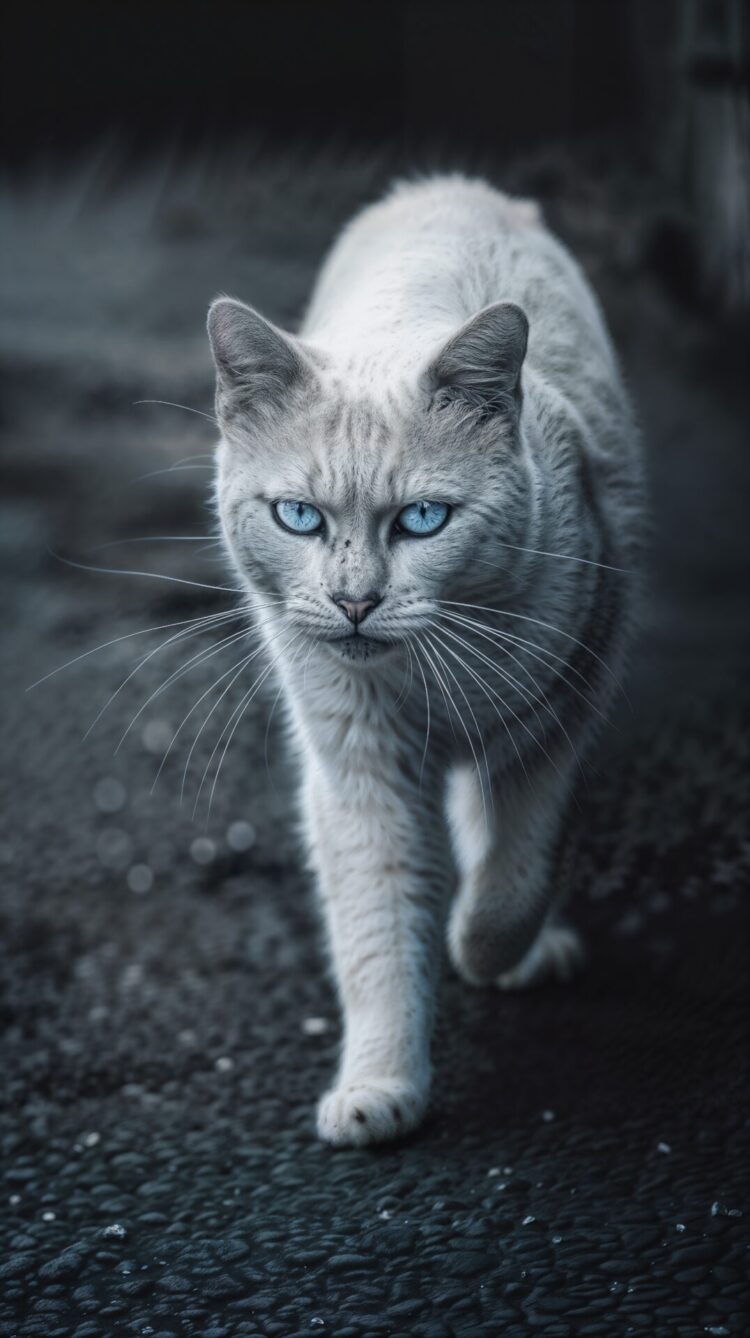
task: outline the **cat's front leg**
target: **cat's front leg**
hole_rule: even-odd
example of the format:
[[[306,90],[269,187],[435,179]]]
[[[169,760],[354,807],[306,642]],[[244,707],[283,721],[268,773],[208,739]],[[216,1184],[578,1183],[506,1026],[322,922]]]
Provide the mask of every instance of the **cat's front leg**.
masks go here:
[[[399,1137],[420,1123],[427,1105],[431,1078],[430,1048],[445,907],[453,879],[451,854],[437,806],[422,796],[400,792],[394,777],[344,779],[316,774],[307,783],[306,806],[308,830],[328,927],[330,945],[343,1015],[343,1049],[335,1086],[321,1099],[318,1110],[319,1137],[334,1145],[362,1145]]]
[[[455,776],[450,795],[450,811],[461,875],[459,892],[451,914],[448,937],[449,951],[456,970],[469,984],[519,988],[551,974],[566,980],[578,965],[583,953],[575,931],[558,926],[549,915],[560,896],[551,859],[570,794],[570,766],[564,759],[553,766],[550,760],[538,764],[529,777],[520,774],[512,781],[498,782],[491,819],[486,819],[476,773],[467,769]]]

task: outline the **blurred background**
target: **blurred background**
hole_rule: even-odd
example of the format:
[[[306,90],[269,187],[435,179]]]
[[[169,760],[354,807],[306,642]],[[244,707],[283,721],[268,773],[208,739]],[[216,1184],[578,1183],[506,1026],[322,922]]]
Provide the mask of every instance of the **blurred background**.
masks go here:
[[[412,1330],[415,1335],[569,1333],[560,1298],[597,1332],[740,1333],[750,1312],[742,1281],[740,1190],[746,1181],[747,889],[750,862],[748,724],[750,182],[747,7],[738,0],[405,0],[46,4],[28,0],[3,15],[0,354],[4,377],[0,553],[3,564],[3,798],[0,843],[5,1078],[0,1125],[7,1178],[7,1332],[92,1338],[115,1333],[297,1334],[322,1317],[344,1336]],[[533,198],[580,261],[603,303],[642,422],[654,528],[643,624],[617,726],[603,738],[571,816],[562,859],[593,960],[577,988],[504,1001],[447,983],[437,1042],[437,1117],[409,1148],[330,1161],[312,1139],[312,1104],[333,1071],[339,1026],[294,828],[294,787],[270,677],[238,722],[232,584],[214,541],[212,369],[203,326],[210,298],[228,291],[293,329],[335,230],[398,175],[456,168]]]

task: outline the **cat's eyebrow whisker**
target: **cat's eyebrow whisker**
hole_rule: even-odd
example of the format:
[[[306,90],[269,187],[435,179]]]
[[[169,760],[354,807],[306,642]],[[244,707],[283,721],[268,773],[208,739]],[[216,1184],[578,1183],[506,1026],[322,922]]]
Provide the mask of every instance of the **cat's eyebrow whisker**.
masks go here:
[[[218,426],[218,420],[215,416],[188,406],[175,402],[165,401],[158,399],[142,399],[132,402],[134,407],[142,405],[157,405],[165,407],[175,407],[202,417],[212,422]]]
[[[134,637],[175,627],[185,627],[191,625],[200,625],[204,627],[230,615],[223,612],[163,624],[151,626],[120,635],[77,655],[70,660],[50,671],[27,687],[25,691],[30,691],[46,681],[51,677],[96,653],[117,644]],[[244,614],[244,609],[240,606],[234,616],[238,618]]]
[[[135,576],[163,580],[182,585],[224,593],[245,594],[245,590],[233,587],[227,587],[171,576],[165,573],[155,573],[142,570],[114,569],[86,564],[65,558],[49,549],[51,556],[65,565],[75,569],[98,574],[107,574],[125,576]]]
[[[169,637],[147,653],[120,683],[91,723],[83,736],[84,740],[89,736],[105,713],[123,690],[145,664],[168,646],[182,640],[188,639],[204,630],[209,630],[203,624],[196,626],[191,622],[185,629]],[[212,620],[211,628],[218,627],[235,620],[238,616],[233,611],[215,615]]]
[[[183,463],[185,464],[175,463],[173,465],[153,470],[141,475],[137,476],[131,480],[128,486],[133,486],[141,482],[168,474],[178,472],[190,472],[196,470],[205,470],[213,473],[215,469],[214,465],[207,464]]]
[[[200,548],[195,550],[196,554],[201,554],[215,548],[223,549],[223,542],[219,539],[214,539],[206,543]]]
[[[90,554],[97,553],[119,546],[143,543],[180,542],[217,542],[215,536],[197,535],[150,535],[134,537],[122,538],[110,541],[87,550]]]
[[[138,720],[151,703],[155,700],[173,683],[185,675],[194,665],[203,663],[217,654],[221,650],[246,638],[248,634],[245,627],[239,631],[231,633],[228,637],[222,639],[212,647],[205,648],[190,658],[164,680],[149,696],[140,707],[131,720],[121,737],[115,749],[115,754],[119,751],[128,735]]]
[[[562,554],[544,550],[539,550],[500,541],[495,538],[492,542],[498,546],[527,554],[574,562],[625,575],[636,575],[632,569],[628,569],[569,554]],[[475,561],[499,570],[506,570],[502,565],[492,563],[485,559],[473,558],[469,561]]]
[[[579,647],[587,653],[602,666],[629,704],[629,700],[622,685],[612,671],[606,661],[588,646],[569,633],[547,622],[527,615],[511,612],[507,610],[458,601],[444,600],[439,600],[438,603],[453,607],[466,608],[485,613],[491,613],[528,622],[541,627],[563,637]]]
[[[458,678],[437,649],[431,636],[427,632],[425,636],[442,668],[449,674],[463,697],[475,726],[482,750],[486,773],[490,808],[494,808],[492,793],[492,779],[483,736],[470,702]],[[489,830],[487,802],[480,764],[469,733],[461,714],[457,712],[463,729],[470,747],[474,761],[482,799],[485,826]],[[449,698],[456,709],[454,700],[449,688],[447,688]]]

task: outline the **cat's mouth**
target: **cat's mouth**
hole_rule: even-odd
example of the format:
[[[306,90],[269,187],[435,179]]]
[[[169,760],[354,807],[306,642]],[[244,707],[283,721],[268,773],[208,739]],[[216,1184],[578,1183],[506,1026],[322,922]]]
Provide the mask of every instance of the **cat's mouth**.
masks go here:
[[[374,638],[358,632],[344,637],[327,639],[324,644],[335,654],[340,658],[352,662],[360,662],[382,657],[395,649],[397,643]]]

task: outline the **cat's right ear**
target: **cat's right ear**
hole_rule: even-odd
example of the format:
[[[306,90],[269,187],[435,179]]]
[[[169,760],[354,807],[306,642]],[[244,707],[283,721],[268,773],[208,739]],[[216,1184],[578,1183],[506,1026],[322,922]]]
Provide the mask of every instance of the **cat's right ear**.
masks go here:
[[[261,412],[283,408],[292,393],[313,380],[313,367],[305,352],[294,338],[279,329],[250,307],[236,300],[223,297],[215,300],[209,309],[207,327],[217,375],[217,408],[220,416],[230,415],[239,410]]]
[[[439,405],[454,400],[462,401],[486,415],[501,413],[512,420],[517,418],[521,404],[521,371],[527,348],[528,321],[522,309],[514,303],[500,302],[486,307],[468,320],[439,351],[428,370],[427,384]]]

